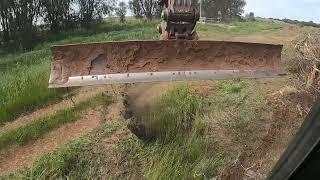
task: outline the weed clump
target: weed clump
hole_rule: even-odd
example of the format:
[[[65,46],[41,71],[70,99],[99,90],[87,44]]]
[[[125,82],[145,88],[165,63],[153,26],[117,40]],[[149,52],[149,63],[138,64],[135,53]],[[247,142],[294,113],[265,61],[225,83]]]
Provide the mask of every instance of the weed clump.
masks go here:
[[[311,92],[315,91],[319,93],[320,91],[320,61],[320,33],[316,31],[304,34],[299,37],[288,46],[285,51],[285,62],[290,73],[293,74],[295,83],[299,88],[304,89]]]

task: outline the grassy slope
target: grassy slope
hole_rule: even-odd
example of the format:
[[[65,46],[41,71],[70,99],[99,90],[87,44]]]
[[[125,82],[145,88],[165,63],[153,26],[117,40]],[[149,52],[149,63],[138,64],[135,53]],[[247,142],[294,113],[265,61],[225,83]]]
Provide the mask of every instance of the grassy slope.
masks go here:
[[[203,39],[229,41],[259,42],[264,43],[282,43],[283,39],[288,39],[287,36],[283,37],[283,34],[278,37],[274,35],[278,33],[276,31],[286,26],[285,24],[279,24],[268,22],[235,22],[228,24],[224,25],[218,24],[202,24],[198,26],[198,31],[200,34],[200,38]]]
[[[252,106],[259,108],[264,106],[264,102],[262,98],[256,94],[250,82],[245,81],[236,83],[228,82],[221,82],[218,89],[213,90],[212,94],[218,94],[218,96],[211,97],[205,101],[199,97],[190,92],[188,88],[172,92],[164,97],[141,117],[138,117],[141,121],[151,125],[158,124],[153,140],[147,144],[143,144],[135,138],[120,142],[112,154],[105,157],[101,154],[98,159],[90,157],[83,157],[79,154],[84,151],[91,141],[74,145],[73,143],[59,150],[52,154],[45,156],[34,164],[33,168],[23,173],[28,177],[75,177],[80,178],[97,175],[95,171],[89,173],[87,170],[93,169],[101,167],[96,167],[95,160],[113,162],[118,166],[122,166],[121,162],[126,161],[125,165],[125,169],[121,169],[124,177],[130,177],[131,173],[138,173],[150,178],[166,178],[168,177],[202,179],[208,177],[215,177],[219,175],[224,166],[230,162],[230,160],[211,135],[208,127],[211,120],[216,119],[224,125],[231,128],[231,134],[236,138],[242,139],[246,137],[239,136],[239,132],[246,130],[245,125],[249,122],[259,118],[261,115]],[[127,25],[120,25],[115,31],[101,32],[97,34],[83,35],[78,34],[65,40],[61,40],[55,44],[111,40],[140,39],[156,39],[157,35],[154,30],[155,23],[142,24],[135,22]],[[248,23],[241,23],[230,30],[226,27],[220,27],[209,25],[199,25],[199,30],[209,32],[213,34],[219,35],[219,33],[239,33],[243,34],[262,31],[269,30],[269,23],[255,22],[248,28]],[[274,29],[280,28],[277,25],[270,25]],[[39,64],[34,66],[43,66],[48,68],[48,65]],[[120,29],[132,25],[131,29]],[[200,109],[210,109],[204,112]],[[242,108],[244,104],[249,108]],[[44,45],[45,49],[50,45]],[[154,132],[153,126],[149,126]],[[171,129],[168,134],[167,129]],[[219,116],[215,115],[220,112]],[[187,129],[185,126],[187,122]]]
[[[210,31],[211,33],[224,34],[230,34],[235,35],[260,32],[276,30],[281,28],[285,26],[284,25],[270,22],[263,22],[256,21],[252,22],[235,22],[228,24],[204,24],[198,25],[198,29],[200,32],[203,31]]]
[[[132,21],[126,24],[104,24],[95,31],[89,32],[78,32],[61,34],[54,37],[53,39],[58,41],[44,43],[38,47],[34,51],[23,53],[11,54],[0,57],[0,125],[13,120],[20,114],[34,109],[62,96],[65,91],[63,90],[53,90],[47,88],[50,70],[50,45],[55,44],[77,43],[84,42],[113,41],[135,39],[153,39],[157,38],[154,22],[146,22]]]
[[[100,176],[99,170],[104,169],[109,178],[120,179],[140,178],[149,179],[207,179],[219,177],[224,169],[237,158],[237,154],[230,154],[218,143],[213,135],[213,123],[218,121],[224,126],[230,129],[230,134],[236,139],[247,138],[238,132],[248,131],[245,126],[251,122],[260,119],[262,115],[259,110],[263,109],[265,105],[265,101],[255,92],[254,88],[249,88],[255,84],[248,81],[233,82],[229,81],[225,81],[218,84],[211,92],[214,96],[204,98],[199,96],[188,86],[179,86],[163,96],[150,107],[142,114],[138,115],[135,119],[145,125],[146,131],[151,139],[147,143],[143,143],[134,136],[128,139],[118,142],[115,148],[109,153],[105,154],[87,153],[88,148],[93,142],[98,141],[99,138],[81,140],[76,143],[72,143],[63,148],[58,150],[52,154],[46,155],[38,161],[34,163],[31,169],[21,172],[23,176],[36,178],[59,177],[67,177],[73,179],[83,179]],[[123,121],[120,126],[126,126]],[[109,126],[105,131],[109,132]],[[243,134],[247,136],[250,132]],[[219,116],[214,115],[219,112]],[[248,107],[243,108],[244,104]],[[244,143],[241,140],[239,144]]]

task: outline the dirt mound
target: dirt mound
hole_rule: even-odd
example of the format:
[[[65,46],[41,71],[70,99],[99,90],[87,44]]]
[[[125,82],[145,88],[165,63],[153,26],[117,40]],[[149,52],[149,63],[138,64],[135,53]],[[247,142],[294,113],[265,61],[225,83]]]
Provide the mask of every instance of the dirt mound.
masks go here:
[[[310,94],[304,91],[298,91],[297,89],[290,87],[286,87],[277,92],[269,95],[268,104],[272,109],[273,115],[271,124],[266,134],[253,150],[243,152],[237,161],[224,172],[222,179],[265,179],[289,144],[292,139],[302,124],[314,101],[314,97]],[[260,131],[255,133],[261,133]]]

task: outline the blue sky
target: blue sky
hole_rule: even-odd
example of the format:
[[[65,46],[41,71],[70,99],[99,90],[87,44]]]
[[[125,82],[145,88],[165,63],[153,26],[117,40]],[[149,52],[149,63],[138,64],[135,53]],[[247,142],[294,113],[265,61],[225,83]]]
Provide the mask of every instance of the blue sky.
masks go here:
[[[300,20],[308,21],[312,21],[320,23],[320,0],[246,0],[247,4],[245,8],[246,13],[247,12],[254,12],[256,16],[267,17],[286,18]]]

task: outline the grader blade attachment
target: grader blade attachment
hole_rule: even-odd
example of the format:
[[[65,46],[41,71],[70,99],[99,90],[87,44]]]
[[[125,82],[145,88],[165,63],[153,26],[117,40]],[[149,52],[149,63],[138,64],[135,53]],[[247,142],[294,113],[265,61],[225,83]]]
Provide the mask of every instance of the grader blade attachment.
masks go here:
[[[211,41],[175,40],[169,40],[167,41],[134,41],[97,43],[56,46],[52,47],[53,56],[49,87],[52,88],[106,84],[147,82],[168,81],[193,80],[217,80],[232,79],[265,78],[280,77],[284,75],[283,71],[280,64],[281,59],[282,45],[263,44],[235,42]]]

